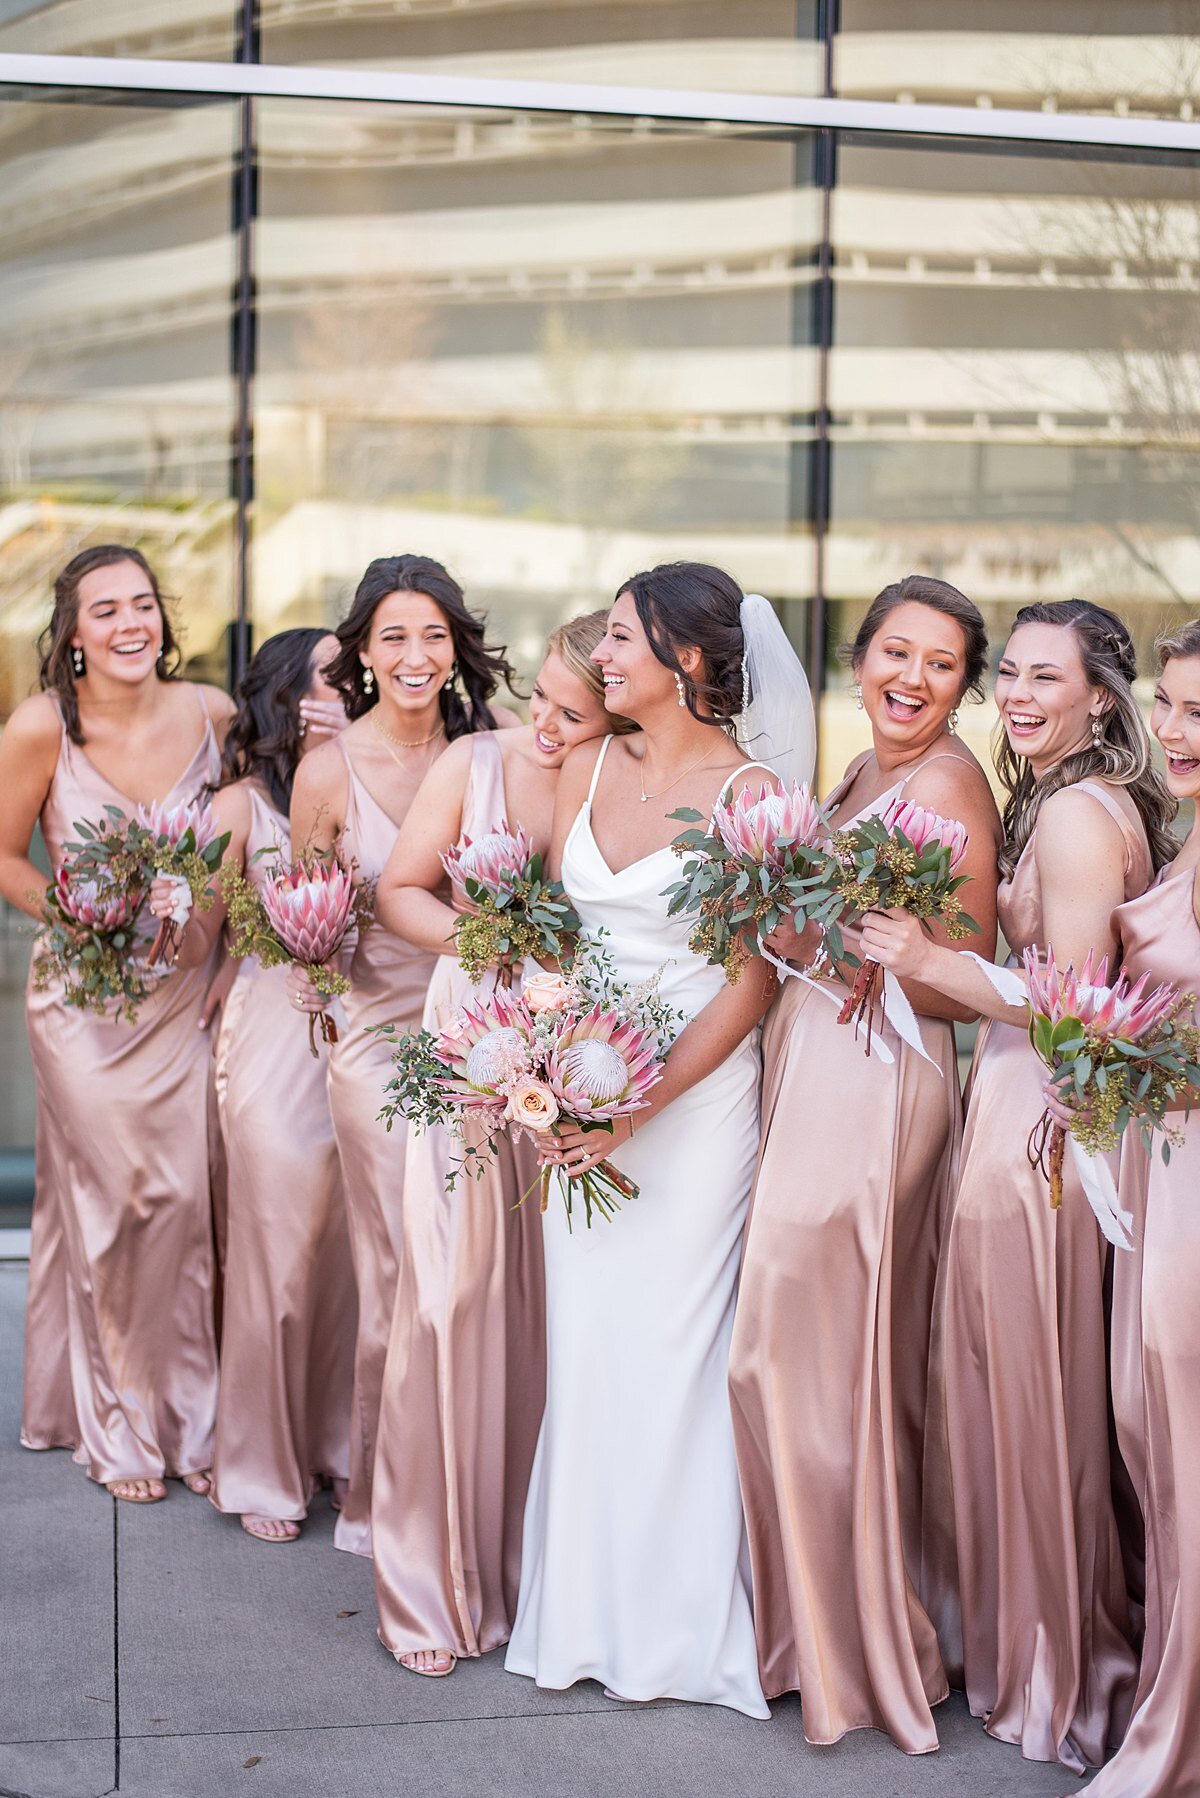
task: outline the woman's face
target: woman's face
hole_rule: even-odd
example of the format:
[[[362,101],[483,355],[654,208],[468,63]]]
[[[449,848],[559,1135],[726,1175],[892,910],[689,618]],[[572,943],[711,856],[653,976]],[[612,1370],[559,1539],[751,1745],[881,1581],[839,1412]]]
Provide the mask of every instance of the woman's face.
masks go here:
[[[868,644],[856,672],[876,743],[905,760],[923,751],[945,731],[950,714],[960,701],[966,678],[966,644],[963,630],[956,620],[921,602],[907,601],[891,609]]]
[[[321,671],[332,662],[340,647],[336,637],[331,633],[322,638],[315,647],[310,662],[310,683],[304,698],[315,701],[341,703],[343,697],[338,690],[330,685]]]
[[[1001,658],[993,696],[1013,752],[1028,758],[1037,777],[1092,742],[1092,725],[1111,705],[1104,688],[1088,683],[1076,636],[1071,627],[1030,621],[1014,628]]]
[[[530,702],[530,716],[534,731],[534,746],[539,760],[547,767],[558,768],[572,746],[606,733],[611,724],[604,702],[580,677],[573,673],[555,651],[550,651],[536,677]]]
[[[675,704],[677,697],[674,675],[655,656],[637,613],[632,593],[622,592],[609,612],[606,632],[591,657],[602,669],[606,711],[636,720],[668,701]]]
[[[1171,793],[1179,799],[1200,799],[1200,656],[1176,656],[1167,662],[1156,683],[1150,727],[1164,750],[1166,782]]]
[[[163,643],[163,617],[151,583],[138,563],[124,561],[90,571],[79,583],[76,626],[71,645],[84,651],[86,675],[102,674],[127,685],[136,685],[152,674]]]
[[[439,605],[427,594],[398,590],[384,597],[374,611],[367,643],[359,653],[362,664],[372,669],[381,700],[386,696],[401,713],[418,714],[425,711],[450,676],[456,653],[449,623]]]

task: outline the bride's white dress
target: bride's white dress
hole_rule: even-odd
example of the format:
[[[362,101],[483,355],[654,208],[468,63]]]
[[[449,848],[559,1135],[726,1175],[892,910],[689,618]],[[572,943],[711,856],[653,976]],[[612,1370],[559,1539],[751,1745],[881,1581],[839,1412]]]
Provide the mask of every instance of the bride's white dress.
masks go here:
[[[672,1698],[727,1705],[759,1719],[769,1715],[758,1677],[748,1561],[727,1388],[729,1350],[744,1223],[759,1143],[759,1053],[756,1031],[724,1063],[614,1151],[612,1160],[641,1186],[640,1197],[585,1231],[581,1201],[569,1236],[560,1197],[553,1190],[545,1221],[549,1390],[525,1515],[520,1597],[505,1666],[555,1690],[592,1677],[626,1699]],[[621,978],[636,983],[664,967],[660,991],[676,1009],[692,1017],[719,991],[725,977],[688,950],[688,922],[668,918],[662,894],[681,866],[668,848],[613,873],[591,833],[591,805],[605,750],[565,847],[562,878],[588,931],[604,930]]]

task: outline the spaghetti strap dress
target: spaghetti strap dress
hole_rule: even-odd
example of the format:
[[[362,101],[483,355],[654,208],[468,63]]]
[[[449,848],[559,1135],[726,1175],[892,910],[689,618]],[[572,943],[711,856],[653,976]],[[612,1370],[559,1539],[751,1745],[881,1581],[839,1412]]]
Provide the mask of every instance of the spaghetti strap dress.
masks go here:
[[[289,1002],[286,967],[265,968],[251,956],[242,960],[224,1008],[217,1046],[217,1089],[228,1168],[225,1310],[211,1500],[220,1511],[298,1521],[304,1518],[317,1477],[346,1478],[349,1468],[349,1431],[356,1319],[356,1298],[340,1170],[329,1107],[325,1059],[311,1056],[306,1025]],[[252,814],[245,855],[247,879],[261,888],[277,860],[289,860],[289,823],[254,782],[244,783]]]
[[[206,1471],[211,1461],[217,1382],[214,1306],[215,1266],[210,1178],[211,1043],[198,1024],[216,953],[199,968],[166,974],[131,1023],[65,1006],[59,987],[27,991],[27,1021],[37,1093],[36,1174],[26,1326],[22,1443],[31,1449],[66,1447],[98,1482],[169,1477]],[[64,729],[40,823],[52,866],[57,869],[78,820],[100,821],[110,805],[133,817],[137,805],[104,777]],[[194,755],[162,801],[168,806],[197,800],[219,774],[219,749],[206,708],[196,693],[204,728]]]
[[[406,944],[376,923],[360,934],[349,970],[350,990],[344,998],[346,1025],[329,1054],[328,1095],[340,1160],[358,1302],[358,1320],[351,1415],[349,1491],[335,1530],[335,1546],[350,1552],[371,1555],[370,1503],[382,1384],[401,1253],[405,1139],[378,1121],[392,1067],[390,1044],[372,1033],[372,1026],[391,1023],[400,1034],[418,1027],[435,958]],[[346,817],[338,848],[342,863],[366,884],[376,883],[403,823],[387,814],[359,777],[345,742],[338,740],[349,773]]]
[[[478,1176],[463,1173],[449,1192],[445,1178],[460,1157],[444,1127],[407,1136],[400,1276],[385,1370],[372,1501],[372,1530],[380,1638],[394,1655],[446,1648],[461,1658],[483,1655],[508,1640],[517,1602],[523,1513],[544,1401],[545,1334],[541,1220],[536,1192],[518,1208],[520,1197],[538,1177],[538,1163],[529,1142],[501,1136],[497,1155]],[[502,757],[495,733],[475,734],[461,827],[474,840],[498,828],[506,812]],[[434,1031],[475,995],[490,996],[492,980],[474,986],[453,955],[437,960],[426,1000],[423,1025]]]

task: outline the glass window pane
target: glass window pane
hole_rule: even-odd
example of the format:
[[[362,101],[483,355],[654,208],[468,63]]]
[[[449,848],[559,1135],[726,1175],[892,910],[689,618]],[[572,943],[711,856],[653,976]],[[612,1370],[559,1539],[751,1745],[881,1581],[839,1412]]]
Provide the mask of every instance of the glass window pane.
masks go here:
[[[192,60],[228,60],[236,54],[237,22],[242,9],[237,0],[0,0],[0,52]]]
[[[808,598],[813,574],[804,516],[815,385],[809,321],[819,198],[809,183],[809,141],[787,135],[595,119],[271,102],[260,108],[261,214],[258,232],[259,356],[255,417],[258,482],[253,579],[256,639],[286,625],[336,617],[370,557],[406,549],[433,554],[456,570],[473,602],[489,610],[528,674],[548,629],[571,610],[608,602],[621,578],[664,557],[709,557],[774,597]]]

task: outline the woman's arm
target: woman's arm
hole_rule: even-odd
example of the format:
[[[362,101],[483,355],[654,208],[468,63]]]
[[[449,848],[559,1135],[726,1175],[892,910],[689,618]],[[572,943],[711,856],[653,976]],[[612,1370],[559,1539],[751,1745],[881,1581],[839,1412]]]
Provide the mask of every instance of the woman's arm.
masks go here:
[[[429,770],[411,806],[380,877],[376,893],[376,916],[383,926],[416,947],[439,955],[452,952],[456,911],[436,895],[446,878],[439,855],[458,841],[462,827],[463,806],[472,763],[472,738],[467,736],[450,745]]]
[[[30,860],[29,850],[33,834],[53,780],[63,730],[51,699],[39,694],[18,704],[0,738],[0,789],[5,799],[0,811],[0,894],[20,910],[42,923],[47,876]]]
[[[292,859],[314,853],[324,858],[332,857],[344,825],[348,793],[348,771],[339,743],[332,741],[302,757],[296,769],[290,813]]]

